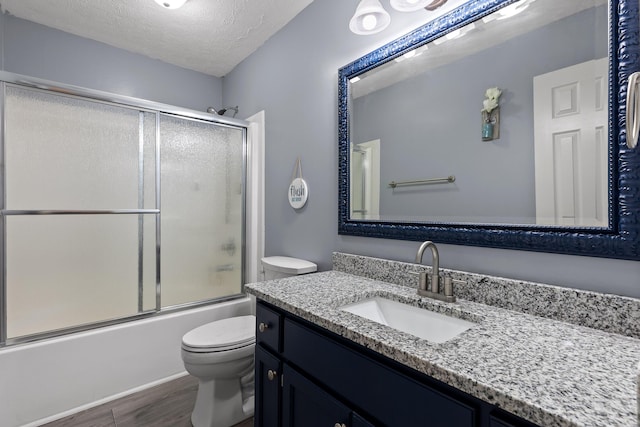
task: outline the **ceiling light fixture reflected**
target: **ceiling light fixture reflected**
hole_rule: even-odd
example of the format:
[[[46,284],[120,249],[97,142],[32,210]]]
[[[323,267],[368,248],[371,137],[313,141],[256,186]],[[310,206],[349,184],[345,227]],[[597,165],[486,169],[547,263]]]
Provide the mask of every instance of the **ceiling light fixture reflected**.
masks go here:
[[[161,6],[166,9],[177,9],[181,7],[185,4],[187,0],[154,0],[155,2]]]
[[[475,28],[475,24],[471,23],[464,27],[455,30],[450,32],[444,36],[434,40],[433,42],[435,45],[439,45],[447,41],[457,39],[467,34]]]
[[[511,4],[499,10],[497,13],[498,16],[495,18],[498,20],[506,19],[514,16],[524,11],[531,4],[533,0],[521,0],[521,1]]]
[[[434,1],[432,0],[391,0],[390,3],[392,8],[401,12],[411,12],[419,10],[424,8]]]
[[[422,46],[407,52],[400,56],[394,59],[395,62],[401,62],[407,59],[414,58],[419,56],[427,50],[428,50],[428,45],[424,45]]]
[[[374,34],[383,30],[389,25],[391,19],[389,14],[382,6],[379,0],[361,0],[353,16],[350,21],[349,26],[350,30],[355,34],[364,35]]]

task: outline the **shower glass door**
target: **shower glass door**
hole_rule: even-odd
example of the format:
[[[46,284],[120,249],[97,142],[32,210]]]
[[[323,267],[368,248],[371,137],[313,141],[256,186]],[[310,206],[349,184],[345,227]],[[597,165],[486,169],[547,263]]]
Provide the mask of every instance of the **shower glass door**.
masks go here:
[[[151,314],[234,297],[242,293],[244,259],[244,177],[246,129],[175,114],[166,114],[147,106],[141,107],[20,85],[0,82],[4,86],[3,183],[0,260],[0,345],[28,341],[125,321]]]
[[[243,130],[168,115],[160,115],[161,152],[161,236],[162,241],[161,264],[162,301],[164,307],[221,297],[240,293],[242,283],[243,223],[243,179],[244,157]]]
[[[54,330],[137,314],[139,286],[153,290],[156,283],[152,260],[150,274],[143,274],[139,284],[139,241],[141,232],[149,249],[146,253],[153,258],[155,243],[155,214],[142,215],[147,226],[139,230],[139,214],[115,214],[117,210],[136,210],[141,207],[155,208],[154,185],[155,115],[151,113],[8,85],[5,94],[5,224],[7,338]],[[147,153],[148,162],[140,155],[143,150]],[[146,126],[149,130],[140,135],[140,128]]]

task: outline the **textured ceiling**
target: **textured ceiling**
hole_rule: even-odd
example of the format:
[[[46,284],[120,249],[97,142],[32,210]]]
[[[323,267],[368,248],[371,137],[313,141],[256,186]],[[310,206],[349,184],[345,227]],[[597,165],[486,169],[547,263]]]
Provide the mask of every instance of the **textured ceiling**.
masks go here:
[[[313,0],[189,0],[182,8],[173,10],[165,9],[150,0],[0,0],[2,11],[21,18],[173,64],[218,77],[224,76],[305,8]]]

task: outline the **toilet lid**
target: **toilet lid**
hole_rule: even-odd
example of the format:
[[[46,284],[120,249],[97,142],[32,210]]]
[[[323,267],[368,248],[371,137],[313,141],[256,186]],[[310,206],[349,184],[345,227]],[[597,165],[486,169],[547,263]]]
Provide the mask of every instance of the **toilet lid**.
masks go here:
[[[255,341],[255,316],[251,315],[223,319],[203,325],[192,330],[183,336],[183,345],[191,348],[230,349],[245,346]]]
[[[317,271],[317,265],[309,261],[285,256],[270,256],[268,257],[263,257],[261,260],[264,268],[287,274],[298,275],[315,272]]]

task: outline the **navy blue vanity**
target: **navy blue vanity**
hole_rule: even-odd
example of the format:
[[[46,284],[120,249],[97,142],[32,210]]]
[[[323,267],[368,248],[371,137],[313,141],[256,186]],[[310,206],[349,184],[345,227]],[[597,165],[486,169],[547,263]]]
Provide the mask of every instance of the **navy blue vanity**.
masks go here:
[[[442,274],[456,279],[455,304],[418,295],[416,273],[433,270],[426,266],[335,252],[332,271],[249,284],[245,290],[257,298],[256,353],[256,426],[274,427],[351,426],[541,426],[550,427],[635,426],[638,422],[638,381],[640,357],[640,299],[636,299],[443,269]],[[440,342],[352,312],[348,308],[373,299],[398,302],[412,308],[470,322],[469,328]],[[434,329],[434,324],[428,320],[415,322],[423,330]]]
[[[423,425],[449,427],[489,426],[494,427],[520,426],[525,427],[534,425],[485,402],[363,347],[267,303],[260,301],[257,306],[256,389],[255,425],[267,427],[284,426],[290,427],[337,426],[365,427],[370,426],[416,426]]]

